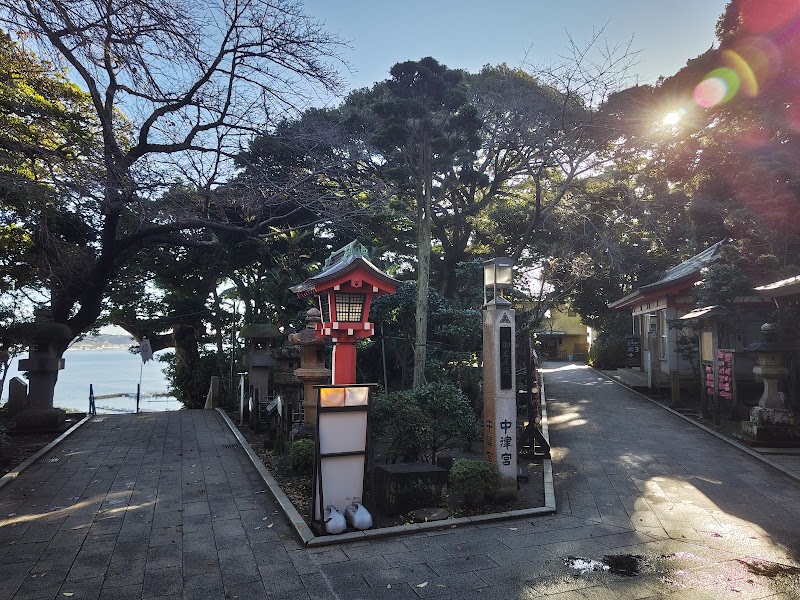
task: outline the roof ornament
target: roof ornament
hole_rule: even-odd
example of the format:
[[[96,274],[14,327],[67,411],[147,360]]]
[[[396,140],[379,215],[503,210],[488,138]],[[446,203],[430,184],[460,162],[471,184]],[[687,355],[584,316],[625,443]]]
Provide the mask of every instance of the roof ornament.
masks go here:
[[[323,267],[324,270],[338,263],[346,260],[351,257],[361,257],[369,261],[370,259],[368,252],[365,246],[356,239],[340,249],[333,252],[326,260]]]

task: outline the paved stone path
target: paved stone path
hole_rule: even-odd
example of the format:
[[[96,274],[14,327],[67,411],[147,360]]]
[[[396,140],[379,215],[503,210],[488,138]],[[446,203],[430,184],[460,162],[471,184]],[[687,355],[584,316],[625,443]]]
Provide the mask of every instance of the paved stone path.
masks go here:
[[[211,410],[105,417],[88,423],[49,455],[58,462],[35,464],[0,492],[0,597],[13,599],[96,598],[252,599],[271,598],[353,600],[439,598],[443,600],[539,598],[800,598],[800,575],[785,567],[800,564],[800,486],[753,459],[584,367],[558,363],[546,370],[559,513],[554,515],[308,550],[302,547],[219,415]],[[569,556],[600,560],[639,572],[628,578],[607,570],[581,574],[564,563]]]

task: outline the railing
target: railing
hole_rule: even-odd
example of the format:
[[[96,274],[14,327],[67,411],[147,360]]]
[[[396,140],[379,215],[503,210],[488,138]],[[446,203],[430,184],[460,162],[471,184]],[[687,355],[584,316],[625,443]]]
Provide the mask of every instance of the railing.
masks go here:
[[[140,404],[141,404],[143,397],[146,404],[158,403],[163,405],[178,402],[175,398],[166,394],[154,393],[148,393],[142,394],[140,388],[137,387],[136,393],[130,392],[122,392],[102,394],[94,394],[93,384],[90,384],[89,395],[89,408],[87,414],[94,416],[99,408],[102,412],[119,413],[137,413],[141,412]],[[98,401],[116,399],[130,399],[136,403],[131,406],[118,406],[100,405]],[[150,406],[150,412],[156,412],[160,410],[173,410],[175,407],[157,408]]]

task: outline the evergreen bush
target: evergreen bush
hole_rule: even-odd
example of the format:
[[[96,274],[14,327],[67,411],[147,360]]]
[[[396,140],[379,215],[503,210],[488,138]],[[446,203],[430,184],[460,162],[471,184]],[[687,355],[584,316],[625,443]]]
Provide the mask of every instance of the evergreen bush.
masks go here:
[[[588,362],[592,366],[598,369],[614,369],[626,366],[627,352],[627,347],[624,338],[610,335],[602,335],[594,341],[590,349]]]
[[[292,469],[297,472],[308,475],[312,474],[315,450],[315,445],[313,440],[307,439],[300,439],[293,442],[291,448],[291,461]]]
[[[423,461],[434,462],[438,452],[449,447],[467,445],[479,436],[479,425],[468,399],[456,384],[448,381],[430,383],[415,390],[410,390],[377,397],[373,405],[372,425],[376,435],[385,435],[388,439],[387,459],[395,462],[399,459],[406,462]]]
[[[463,495],[465,504],[471,505],[483,498],[487,499],[491,498],[498,488],[500,483],[500,474],[496,465],[478,460],[464,459],[459,459],[454,462],[451,472],[453,489]]]

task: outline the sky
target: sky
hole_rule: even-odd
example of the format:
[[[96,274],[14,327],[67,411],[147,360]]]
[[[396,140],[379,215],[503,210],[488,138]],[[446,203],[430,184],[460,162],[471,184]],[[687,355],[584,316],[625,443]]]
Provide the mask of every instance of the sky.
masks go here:
[[[430,56],[449,67],[476,72],[484,65],[505,63],[513,67],[548,64],[565,53],[570,35],[579,45],[587,42],[600,29],[609,45],[625,44],[632,39],[632,49],[639,51],[633,73],[640,83],[653,83],[660,75],[671,76],[693,58],[709,49],[715,41],[715,25],[728,0],[492,0],[480,2],[476,0],[304,0],[306,14],[326,25],[326,30],[348,41],[351,47],[342,53],[354,72],[342,71],[351,91],[388,78],[389,68],[395,63]]]

